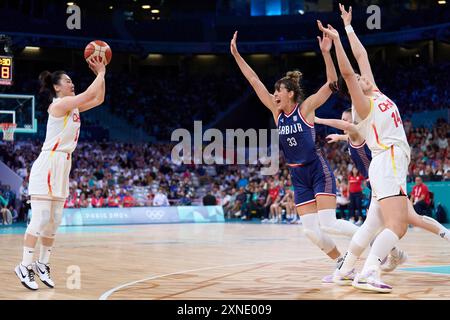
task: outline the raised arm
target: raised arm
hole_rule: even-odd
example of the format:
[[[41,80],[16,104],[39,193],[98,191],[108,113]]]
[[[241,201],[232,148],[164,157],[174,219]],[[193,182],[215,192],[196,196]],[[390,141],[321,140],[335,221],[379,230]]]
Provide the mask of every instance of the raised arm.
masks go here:
[[[351,98],[353,104],[357,112],[361,119],[365,119],[370,112],[370,104],[371,102],[369,98],[365,96],[361,88],[358,83],[357,76],[354,71],[347,56],[340,40],[339,33],[332,26],[328,24],[328,28],[324,28],[323,26],[320,26],[321,30],[327,34],[333,40],[335,47],[338,63],[340,70],[342,76],[346,82]]]
[[[351,25],[352,15],[352,8],[350,5],[348,13],[345,9],[344,5],[339,3],[339,7],[341,12],[341,17],[343,21],[348,37],[351,46],[352,52],[358,64],[361,74],[368,78],[375,84],[374,78],[369,61],[367,52],[354,31]]]
[[[330,86],[333,82],[337,81],[337,75],[336,71],[330,52],[332,45],[332,39],[328,37],[324,32],[323,34],[323,38],[317,37],[322,54],[326,67],[327,82],[314,94],[308,97],[303,103],[302,108],[302,112],[304,116],[308,116],[312,112],[318,108],[325,103],[327,99],[331,96],[332,92]],[[317,21],[319,27],[321,26],[320,21]]]
[[[105,65],[97,60],[91,60],[89,63],[92,68],[94,68],[97,73],[97,75],[95,79],[89,87],[83,93],[73,96],[68,96],[64,97],[56,102],[51,104],[49,108],[49,113],[53,116],[58,117],[62,117],[73,109],[77,108],[81,111],[85,111],[87,108],[91,108],[102,103],[104,98],[104,87]]]
[[[103,80],[101,88],[96,93],[96,95],[94,99],[87,103],[83,105],[79,106],[79,111],[82,112],[86,111],[100,105],[104,102],[105,94],[105,80]],[[89,68],[93,71],[96,76],[98,75],[95,64],[88,62],[89,64]],[[97,62],[103,64],[99,61],[95,61]]]
[[[271,110],[275,117],[277,116],[277,109],[275,104],[273,95],[269,93],[267,89],[253,70],[246,62],[238,52],[236,43],[237,37],[237,32],[236,30],[230,43],[230,51],[243,74],[249,82],[255,91],[258,97],[261,101],[267,108]]]

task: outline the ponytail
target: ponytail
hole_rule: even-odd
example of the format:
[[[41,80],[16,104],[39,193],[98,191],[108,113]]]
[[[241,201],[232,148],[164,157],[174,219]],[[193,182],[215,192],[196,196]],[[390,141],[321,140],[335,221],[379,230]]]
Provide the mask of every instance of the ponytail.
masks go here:
[[[62,75],[66,74],[66,72],[64,71],[56,71],[52,73],[48,71],[44,71],[39,75],[40,89],[39,93],[41,93],[47,96],[48,101],[51,102],[52,99],[56,97],[56,93],[54,88],[55,87],[53,86],[58,84],[60,80]]]

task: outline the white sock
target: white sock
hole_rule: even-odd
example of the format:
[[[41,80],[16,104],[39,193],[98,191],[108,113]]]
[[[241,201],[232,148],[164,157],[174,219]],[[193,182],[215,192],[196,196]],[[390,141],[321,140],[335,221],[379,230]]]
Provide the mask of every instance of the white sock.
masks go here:
[[[391,229],[385,228],[377,237],[374,242],[368,257],[364,265],[362,273],[366,272],[369,268],[374,267],[379,267],[382,261],[389,253],[399,240],[399,238]]]
[[[23,259],[21,263],[22,265],[26,267],[32,264],[33,261],[34,251],[36,249],[28,247],[23,247]]]
[[[344,260],[342,264],[339,269],[341,274],[346,274],[351,271],[354,267],[359,256],[352,254],[349,250],[344,257]]]
[[[41,245],[40,251],[39,262],[43,264],[48,264],[52,249],[52,247],[48,247],[43,245]]]
[[[344,258],[341,254],[339,257],[335,259],[336,265],[336,269],[339,269],[341,265],[342,265],[344,261]]]

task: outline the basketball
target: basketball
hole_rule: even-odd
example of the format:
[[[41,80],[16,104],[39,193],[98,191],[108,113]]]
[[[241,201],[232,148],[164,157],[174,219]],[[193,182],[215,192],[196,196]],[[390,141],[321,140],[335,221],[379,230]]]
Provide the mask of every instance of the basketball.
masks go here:
[[[96,56],[100,57],[101,62],[105,63],[105,65],[109,64],[112,58],[112,51],[108,44],[106,42],[99,40],[94,40],[89,43],[85,48],[84,53],[84,57],[87,61],[90,57],[94,57]]]

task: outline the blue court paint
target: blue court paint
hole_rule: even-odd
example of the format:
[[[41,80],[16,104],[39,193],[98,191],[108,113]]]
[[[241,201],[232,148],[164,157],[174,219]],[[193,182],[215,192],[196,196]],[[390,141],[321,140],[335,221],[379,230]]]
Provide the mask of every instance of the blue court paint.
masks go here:
[[[82,233],[99,233],[106,232],[117,233],[130,232],[130,229],[118,228],[104,227],[82,226],[72,226],[70,227],[61,227],[57,230],[59,234]],[[24,235],[26,228],[25,226],[15,226],[13,227],[4,227],[0,228],[0,235],[4,234],[7,235],[12,235],[19,234]]]
[[[412,272],[417,272],[430,273],[439,274],[450,275],[450,265],[446,265],[442,266],[432,266],[420,267],[402,268],[398,270]]]

